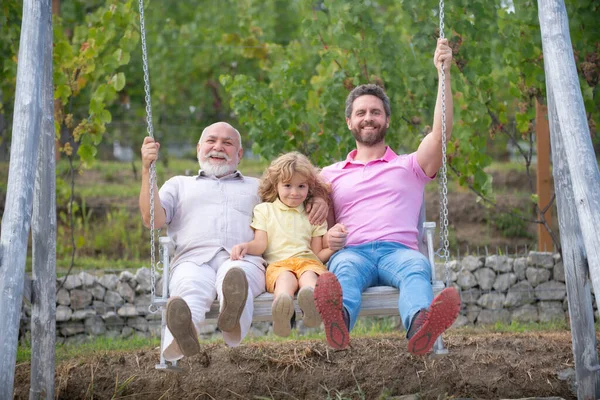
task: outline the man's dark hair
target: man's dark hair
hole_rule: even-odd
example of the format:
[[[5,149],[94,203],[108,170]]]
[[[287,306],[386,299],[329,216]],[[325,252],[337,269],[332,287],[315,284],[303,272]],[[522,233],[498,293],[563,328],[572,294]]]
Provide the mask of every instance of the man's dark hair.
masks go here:
[[[346,118],[350,118],[352,114],[353,108],[353,102],[359,97],[365,95],[372,95],[377,97],[382,100],[385,112],[387,117],[390,117],[391,114],[390,101],[383,88],[374,84],[365,84],[356,87],[351,91],[346,100],[346,106],[345,110]]]

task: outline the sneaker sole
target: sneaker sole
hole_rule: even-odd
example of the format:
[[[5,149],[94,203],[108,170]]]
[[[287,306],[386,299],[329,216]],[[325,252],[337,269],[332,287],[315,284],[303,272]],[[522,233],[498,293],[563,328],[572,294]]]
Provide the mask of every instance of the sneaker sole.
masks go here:
[[[294,309],[293,300],[290,296],[283,294],[285,295],[279,295],[274,301],[272,305],[273,330],[276,335],[282,337],[286,337],[290,335],[291,331],[291,318],[295,311]]]
[[[309,288],[305,288],[300,290],[297,297],[297,301],[299,306],[303,313],[303,320],[304,326],[311,328],[319,326],[321,322],[321,318],[316,307],[314,297],[314,291]]]
[[[328,272],[319,276],[314,291],[314,302],[324,324],[327,342],[333,349],[345,349],[349,344],[349,336],[348,329],[344,323],[343,314],[342,289],[337,279],[333,273]]]
[[[167,326],[175,339],[180,349],[184,356],[188,357],[200,352],[200,347],[192,319],[191,311],[185,301],[180,298],[172,298],[167,305],[166,320]],[[186,323],[182,323],[182,321],[186,321]]]
[[[446,288],[434,299],[431,306],[426,320],[422,327],[415,334],[409,341],[408,346],[409,352],[415,355],[425,355],[430,351],[439,336],[454,323],[460,311],[460,297],[455,288]]]
[[[223,295],[223,308],[219,315],[217,322],[217,327],[224,332],[230,332],[235,330],[239,325],[239,320],[244,309],[248,293],[248,284],[244,271],[238,268],[231,268],[226,274],[223,281],[222,291]]]

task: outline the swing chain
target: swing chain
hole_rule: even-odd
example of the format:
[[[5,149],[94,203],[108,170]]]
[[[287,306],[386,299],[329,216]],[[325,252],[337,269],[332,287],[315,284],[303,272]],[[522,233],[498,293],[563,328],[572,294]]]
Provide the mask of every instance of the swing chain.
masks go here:
[[[148,62],[146,42],[146,38],[144,16],[144,0],[138,0],[139,5],[140,25],[140,34],[141,38],[145,96],[147,129],[148,136],[154,138],[152,115],[151,94]],[[155,236],[154,205],[154,188],[156,184],[156,172],[155,161],[150,166],[150,236],[151,258],[151,297],[153,301],[155,296],[156,272]]]
[[[450,282],[449,269],[449,251],[448,226],[447,171],[447,144],[446,109],[445,82],[445,75],[444,64],[442,63],[440,70],[442,110],[442,164],[439,178],[440,196],[440,247],[438,251],[438,256],[442,258],[444,262],[444,266],[446,285],[447,288]],[[439,5],[439,37],[444,39],[444,0],[440,0]]]

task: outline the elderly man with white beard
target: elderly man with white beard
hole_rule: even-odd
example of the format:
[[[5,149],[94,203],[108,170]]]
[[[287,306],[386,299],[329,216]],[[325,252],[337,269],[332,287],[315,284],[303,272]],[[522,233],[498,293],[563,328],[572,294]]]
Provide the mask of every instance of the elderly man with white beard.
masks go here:
[[[253,207],[260,202],[257,192],[259,179],[244,176],[236,170],[243,153],[240,133],[226,122],[218,122],[204,129],[197,145],[197,153],[200,169],[197,176],[177,176],[167,180],[160,190],[154,186],[155,212],[154,218],[156,230],[165,226],[175,246],[175,254],[171,265],[169,290],[170,298],[167,307],[167,325],[162,352],[166,360],[172,361],[199,353],[198,333],[213,302],[218,297],[221,308],[217,326],[222,331],[225,343],[232,347],[239,345],[249,330],[252,321],[253,298],[265,291],[265,263],[262,257],[247,255],[241,260],[231,261],[230,256],[231,248],[237,244],[253,240],[251,225]],[[160,144],[150,137],[146,137],[141,148],[143,168],[139,204],[144,224],[150,226],[150,165],[158,159]],[[317,223],[325,220],[328,209],[325,199],[319,199],[309,207],[311,220]]]

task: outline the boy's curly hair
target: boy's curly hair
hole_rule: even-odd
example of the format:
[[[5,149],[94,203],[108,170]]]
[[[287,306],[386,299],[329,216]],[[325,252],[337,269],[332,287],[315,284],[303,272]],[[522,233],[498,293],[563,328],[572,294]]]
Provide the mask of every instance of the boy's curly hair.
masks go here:
[[[274,202],[278,197],[277,186],[279,182],[290,182],[294,174],[300,174],[306,179],[308,186],[308,194],[305,202],[314,197],[318,197],[323,198],[329,205],[329,194],[331,191],[329,185],[325,183],[319,175],[319,170],[313,166],[309,159],[299,152],[290,152],[280,156],[272,162],[263,175],[258,191],[259,196],[263,202]]]

